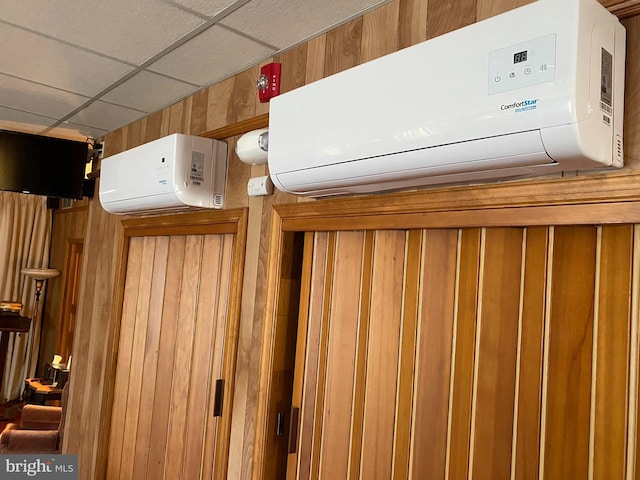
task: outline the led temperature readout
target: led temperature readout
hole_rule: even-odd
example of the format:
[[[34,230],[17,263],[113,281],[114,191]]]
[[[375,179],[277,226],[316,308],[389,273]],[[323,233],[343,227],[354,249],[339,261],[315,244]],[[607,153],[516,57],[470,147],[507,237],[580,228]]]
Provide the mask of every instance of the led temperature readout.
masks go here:
[[[514,54],[513,61],[514,65],[515,64],[527,61],[528,51],[525,50]]]

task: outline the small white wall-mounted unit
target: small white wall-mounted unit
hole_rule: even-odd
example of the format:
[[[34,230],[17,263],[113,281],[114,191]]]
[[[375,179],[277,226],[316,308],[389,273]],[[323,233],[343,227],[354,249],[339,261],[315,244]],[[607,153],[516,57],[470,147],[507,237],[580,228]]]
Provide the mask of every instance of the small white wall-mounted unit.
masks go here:
[[[619,21],[595,0],[541,0],[393,53],[273,98],[270,107],[268,166],[274,185],[282,191],[313,196],[374,192],[433,184],[475,182],[487,179],[544,174],[572,170],[623,166],[622,136],[625,46],[626,33]]]
[[[211,208],[222,208],[224,204],[227,162],[227,143],[202,137],[179,134],[173,134],[103,159],[101,164],[99,196],[102,206],[106,211],[117,214],[136,214],[183,210],[190,207]]]

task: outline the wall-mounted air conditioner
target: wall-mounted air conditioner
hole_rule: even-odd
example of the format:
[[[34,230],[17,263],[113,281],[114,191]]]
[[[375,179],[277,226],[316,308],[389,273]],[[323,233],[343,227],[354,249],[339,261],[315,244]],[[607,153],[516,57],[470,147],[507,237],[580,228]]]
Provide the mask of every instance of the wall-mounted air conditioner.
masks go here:
[[[433,184],[466,182],[564,171],[623,166],[622,137],[625,46],[625,31],[620,22],[595,0],[541,0],[399,51],[284,94],[271,100],[270,111],[268,164],[273,183],[279,189],[298,194],[316,196],[380,191]]]
[[[224,204],[227,162],[227,143],[206,138],[179,134],[173,134],[106,158],[101,163],[99,196],[103,208],[109,212],[119,214],[149,213],[182,210],[190,207],[211,208],[222,208]]]

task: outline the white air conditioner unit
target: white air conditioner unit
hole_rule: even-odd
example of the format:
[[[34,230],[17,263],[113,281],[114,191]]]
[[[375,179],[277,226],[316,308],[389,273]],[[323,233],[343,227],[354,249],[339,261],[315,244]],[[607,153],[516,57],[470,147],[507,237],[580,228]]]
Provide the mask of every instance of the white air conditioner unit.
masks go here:
[[[227,145],[223,142],[201,137],[181,134],[173,134],[103,159],[101,164],[99,196],[103,208],[108,212],[120,214],[152,213],[181,210],[191,207],[212,208],[223,208],[227,163]]]
[[[313,196],[372,192],[433,184],[466,182],[574,170],[623,166],[622,141],[625,44],[626,33],[619,21],[595,0],[539,0],[539,1],[399,51],[326,78],[271,99],[270,109],[268,166],[274,185],[282,191]]]

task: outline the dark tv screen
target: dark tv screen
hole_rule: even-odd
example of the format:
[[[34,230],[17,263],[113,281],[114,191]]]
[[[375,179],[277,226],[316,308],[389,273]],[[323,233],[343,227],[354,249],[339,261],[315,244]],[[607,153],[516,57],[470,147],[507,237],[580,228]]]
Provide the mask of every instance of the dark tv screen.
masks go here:
[[[2,130],[0,130],[0,190],[5,190],[59,198],[81,199],[83,195],[83,183],[87,161],[88,143]]]

